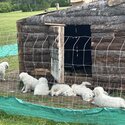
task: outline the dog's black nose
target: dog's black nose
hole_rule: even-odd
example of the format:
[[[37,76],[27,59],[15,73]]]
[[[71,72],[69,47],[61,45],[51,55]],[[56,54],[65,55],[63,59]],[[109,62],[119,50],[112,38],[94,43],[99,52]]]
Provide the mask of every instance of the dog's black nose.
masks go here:
[[[93,99],[95,96],[96,95],[93,95]]]

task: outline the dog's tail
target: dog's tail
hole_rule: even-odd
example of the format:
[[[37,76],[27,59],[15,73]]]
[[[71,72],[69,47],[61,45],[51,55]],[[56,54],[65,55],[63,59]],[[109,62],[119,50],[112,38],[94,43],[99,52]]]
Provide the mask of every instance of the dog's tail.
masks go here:
[[[81,86],[91,85],[91,83],[89,82],[82,82]]]

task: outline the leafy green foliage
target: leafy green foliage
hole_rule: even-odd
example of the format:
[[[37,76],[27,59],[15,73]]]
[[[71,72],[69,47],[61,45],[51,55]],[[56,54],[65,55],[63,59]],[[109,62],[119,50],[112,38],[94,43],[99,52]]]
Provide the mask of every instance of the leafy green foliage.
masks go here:
[[[12,8],[11,3],[7,2],[0,2],[0,13],[6,12],[10,12]]]
[[[51,5],[51,7],[55,7],[55,4],[58,3],[59,3],[60,7],[69,6],[69,0],[52,0]]]
[[[3,0],[0,0],[0,12],[4,12],[17,11],[22,10],[24,12],[28,12],[41,10],[45,10],[51,7],[55,7],[55,4],[58,3],[59,3],[60,7],[67,6],[69,6],[69,0],[4,0],[4,3]]]

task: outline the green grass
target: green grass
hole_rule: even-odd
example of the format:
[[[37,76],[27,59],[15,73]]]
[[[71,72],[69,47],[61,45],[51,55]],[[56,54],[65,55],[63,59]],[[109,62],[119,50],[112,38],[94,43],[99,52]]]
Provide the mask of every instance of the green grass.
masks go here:
[[[53,121],[51,121],[39,118],[28,117],[11,115],[7,114],[3,112],[0,112],[0,125],[57,125],[55,124],[62,125],[68,125],[65,123],[60,123],[60,124]]]
[[[36,11],[38,12],[18,12],[4,13],[0,13],[0,23],[1,21],[0,26],[0,45],[7,44],[16,43],[17,39],[16,41],[16,30],[17,32],[16,25],[16,21],[23,18],[38,14],[43,13],[40,11]]]
[[[21,19],[35,15],[43,13],[45,11],[40,11],[26,12],[17,11],[17,12],[4,13],[0,13],[0,34],[2,34],[16,32],[16,21],[20,19]],[[48,11],[54,11],[55,9],[56,8],[52,8],[48,9]],[[63,8],[59,8],[61,9],[65,9],[67,7],[61,7]]]
[[[0,23],[1,21],[0,26],[0,33],[4,33],[3,34],[5,33],[9,33],[17,31],[16,30],[16,21],[23,18],[38,14],[42,13],[43,11],[28,12],[24,12],[19,11],[15,12],[5,13],[0,13]]]
[[[16,37],[16,30],[17,32],[16,25],[16,21],[23,18],[38,14],[42,13],[42,11],[39,11],[35,12],[18,12],[4,13],[0,13],[0,23],[1,21],[0,26],[0,45],[7,44],[15,43],[17,42]]]
[[[74,123],[62,123],[56,122],[49,120],[38,118],[29,117],[21,116],[10,115],[3,112],[0,112],[0,125],[95,125],[93,124],[82,124],[78,123],[80,124]]]
[[[24,12],[18,11],[16,12],[4,13],[0,13],[0,45],[3,44],[1,45],[6,44],[15,43],[16,41],[16,30],[17,32],[16,24],[17,20],[18,20],[28,17],[39,14],[43,13],[45,11],[40,11],[28,12]],[[52,8],[48,9],[48,11],[54,11],[55,9],[56,8]],[[61,7],[63,8],[59,8],[61,9],[65,9],[67,7]]]

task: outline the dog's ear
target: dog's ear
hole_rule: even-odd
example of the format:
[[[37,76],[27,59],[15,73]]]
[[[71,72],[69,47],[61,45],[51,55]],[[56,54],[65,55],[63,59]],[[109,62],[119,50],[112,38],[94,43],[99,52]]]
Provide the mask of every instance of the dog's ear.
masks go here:
[[[94,89],[96,90],[93,90],[95,96],[99,96],[100,95],[100,91],[98,89]]]
[[[105,95],[109,95],[108,94],[105,90],[104,93]]]
[[[9,67],[9,65],[6,65],[5,68],[8,69]]]

